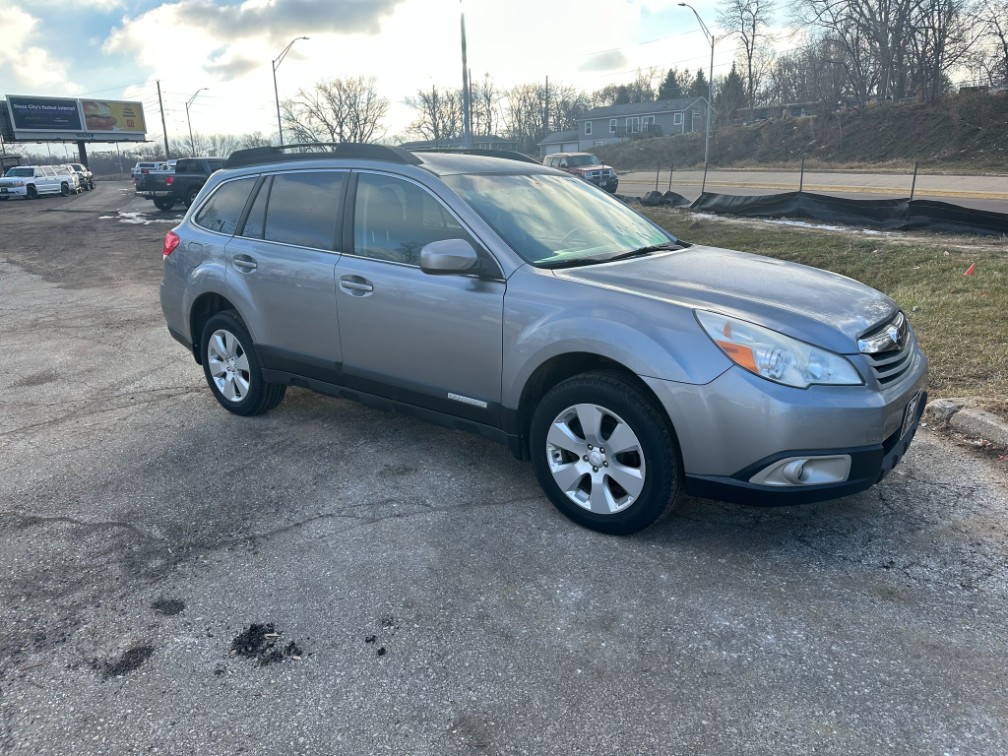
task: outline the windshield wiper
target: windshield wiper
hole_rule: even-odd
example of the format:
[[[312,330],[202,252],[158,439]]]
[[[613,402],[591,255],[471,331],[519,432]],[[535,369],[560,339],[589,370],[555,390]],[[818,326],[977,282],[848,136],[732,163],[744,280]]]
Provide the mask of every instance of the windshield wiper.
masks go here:
[[[660,251],[671,251],[684,249],[686,245],[678,241],[670,241],[659,244],[646,246],[620,253],[606,259],[605,262],[615,261],[648,255]]]

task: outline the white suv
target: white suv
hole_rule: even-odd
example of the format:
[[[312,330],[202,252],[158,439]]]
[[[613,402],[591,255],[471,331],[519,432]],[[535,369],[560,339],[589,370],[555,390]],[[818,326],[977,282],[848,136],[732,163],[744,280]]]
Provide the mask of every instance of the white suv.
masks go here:
[[[59,166],[34,166],[30,165],[11,167],[7,172],[4,177],[0,179],[0,199],[6,200],[11,196],[20,196],[29,199],[34,199],[44,194],[61,194],[65,196],[77,191],[77,186],[74,178],[65,173],[59,172]]]

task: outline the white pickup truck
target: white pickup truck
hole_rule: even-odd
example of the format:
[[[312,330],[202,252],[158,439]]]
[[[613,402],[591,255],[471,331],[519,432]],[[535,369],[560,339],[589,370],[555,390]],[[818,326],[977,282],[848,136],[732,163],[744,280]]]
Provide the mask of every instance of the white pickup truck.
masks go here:
[[[20,196],[29,199],[35,199],[44,194],[61,194],[65,196],[77,191],[72,179],[68,174],[59,172],[52,166],[37,166],[30,165],[11,167],[0,180],[0,200],[5,200],[12,196]]]

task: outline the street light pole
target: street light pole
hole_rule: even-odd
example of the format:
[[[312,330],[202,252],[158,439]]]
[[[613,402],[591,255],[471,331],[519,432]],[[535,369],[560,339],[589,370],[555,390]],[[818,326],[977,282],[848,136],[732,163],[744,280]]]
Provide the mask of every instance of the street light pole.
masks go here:
[[[708,82],[707,114],[704,163],[704,173],[701,193],[704,194],[708,168],[710,135],[712,115],[712,98],[713,66],[715,39],[708,29],[699,15],[695,8],[687,3],[681,2],[677,5],[689,8],[695,15],[703,32],[709,43],[711,49]]]
[[[309,39],[307,36],[303,36],[292,39],[277,58],[272,61],[273,80],[276,106],[279,139],[280,147],[284,144],[283,138],[279,99],[276,76],[276,71],[296,41]]]
[[[189,111],[191,105],[199,93],[208,89],[207,87],[202,87],[196,91],[190,99],[186,103],[186,109],[188,128],[189,126],[191,152],[193,157],[195,157],[195,147]]]

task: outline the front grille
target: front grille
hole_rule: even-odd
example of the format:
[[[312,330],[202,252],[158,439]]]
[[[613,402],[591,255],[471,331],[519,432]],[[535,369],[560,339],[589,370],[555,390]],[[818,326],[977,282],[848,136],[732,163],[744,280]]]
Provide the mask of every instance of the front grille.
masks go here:
[[[899,381],[912,367],[915,350],[915,340],[903,313],[898,313],[893,319],[859,340],[859,344],[869,363],[876,378],[883,387]]]
[[[902,348],[874,355],[866,355],[872,368],[874,375],[883,387],[899,380],[910,368],[912,364],[914,351],[912,347],[912,339],[908,338]]]

